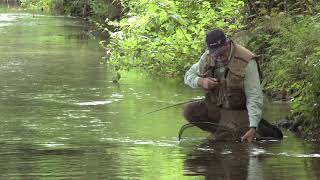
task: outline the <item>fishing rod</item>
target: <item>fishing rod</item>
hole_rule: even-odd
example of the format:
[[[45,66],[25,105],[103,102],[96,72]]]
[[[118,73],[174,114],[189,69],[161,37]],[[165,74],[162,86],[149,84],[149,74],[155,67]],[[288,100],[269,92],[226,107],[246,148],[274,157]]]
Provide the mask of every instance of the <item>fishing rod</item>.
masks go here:
[[[193,99],[191,100],[190,100],[178,103],[168,106],[157,109],[146,113],[141,116],[143,116],[151,114],[156,112],[170,108],[181,105],[188,103],[198,101],[203,99]]]

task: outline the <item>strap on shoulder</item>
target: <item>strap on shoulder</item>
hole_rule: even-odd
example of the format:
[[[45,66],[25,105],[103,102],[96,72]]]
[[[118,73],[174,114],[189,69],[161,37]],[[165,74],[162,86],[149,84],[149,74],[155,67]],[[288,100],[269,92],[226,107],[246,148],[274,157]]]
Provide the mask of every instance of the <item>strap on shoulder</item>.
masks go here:
[[[260,66],[260,62],[261,56],[259,55],[257,55],[252,59],[256,61],[257,66],[260,79],[261,82],[263,78],[263,74]]]

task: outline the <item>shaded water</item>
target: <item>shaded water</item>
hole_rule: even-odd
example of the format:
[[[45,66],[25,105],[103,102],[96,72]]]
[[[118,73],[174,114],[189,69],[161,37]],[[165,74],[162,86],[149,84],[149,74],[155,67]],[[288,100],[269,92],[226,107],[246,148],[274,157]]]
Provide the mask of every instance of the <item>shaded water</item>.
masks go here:
[[[180,82],[156,77],[152,78],[138,72],[125,73],[119,85],[111,83],[112,75],[105,64],[99,63],[103,52],[96,40],[89,35],[86,24],[79,20],[71,18],[38,15],[34,17],[27,13],[6,13],[0,13],[0,83],[1,90],[0,95],[0,144],[0,179],[162,179],[166,180],[179,179],[315,179],[319,176],[320,158],[318,145],[303,141],[288,133],[283,141],[264,141],[251,144],[229,143],[210,143],[206,140],[207,134],[195,128],[186,130],[183,141],[177,142],[178,129],[185,123],[181,115],[181,107],[175,107],[145,116],[143,114],[152,110],[201,96],[201,92],[189,89]],[[280,119],[288,113],[288,106],[280,103],[274,103],[265,105],[264,117],[268,119]]]

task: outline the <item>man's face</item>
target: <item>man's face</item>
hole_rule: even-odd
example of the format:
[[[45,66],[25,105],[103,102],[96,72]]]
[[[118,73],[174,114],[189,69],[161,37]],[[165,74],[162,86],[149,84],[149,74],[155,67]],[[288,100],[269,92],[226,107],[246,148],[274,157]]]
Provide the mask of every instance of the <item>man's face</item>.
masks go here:
[[[227,44],[223,46],[216,50],[213,54],[214,57],[218,59],[225,60],[228,58],[229,54],[229,45]]]

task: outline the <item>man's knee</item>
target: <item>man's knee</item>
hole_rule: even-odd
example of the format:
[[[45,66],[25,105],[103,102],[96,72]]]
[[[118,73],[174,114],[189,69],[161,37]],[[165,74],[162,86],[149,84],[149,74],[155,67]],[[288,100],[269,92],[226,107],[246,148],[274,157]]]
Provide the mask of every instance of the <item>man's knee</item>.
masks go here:
[[[185,119],[189,121],[189,122],[193,120],[192,116],[193,114],[194,109],[195,109],[194,105],[191,104],[193,103],[190,103],[186,105],[183,110],[183,115]]]

